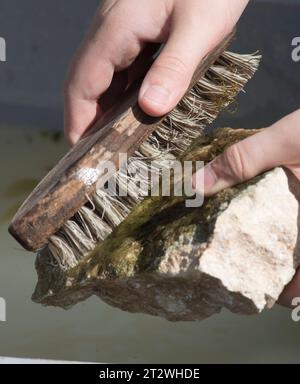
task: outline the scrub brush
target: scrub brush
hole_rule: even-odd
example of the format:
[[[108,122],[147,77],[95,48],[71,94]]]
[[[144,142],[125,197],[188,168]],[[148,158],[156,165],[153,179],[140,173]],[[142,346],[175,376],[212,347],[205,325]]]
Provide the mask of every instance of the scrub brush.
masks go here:
[[[164,118],[152,118],[143,113],[138,104],[138,94],[142,79],[133,84],[126,92],[123,100],[111,111],[102,117],[89,132],[57,165],[36,188],[18,211],[9,228],[10,232],[23,247],[31,251],[42,252],[53,266],[65,271],[74,267],[102,241],[128,216],[132,209],[144,199],[146,195],[138,193],[137,183],[145,190],[149,189],[149,184],[142,171],[153,171],[160,175],[163,168],[171,169],[174,162],[189,147],[193,140],[201,135],[205,127],[214,120],[220,111],[235,99],[236,95],[256,71],[260,58],[257,54],[249,55],[241,55],[225,51],[233,36],[233,32],[201,62],[195,73],[188,92],[175,109]],[[119,169],[104,176],[102,167],[104,162],[112,162]],[[119,167],[119,156],[122,152],[128,155],[125,167]],[[118,194],[110,193],[108,185],[111,180],[118,186]],[[126,189],[128,193],[119,193]]]

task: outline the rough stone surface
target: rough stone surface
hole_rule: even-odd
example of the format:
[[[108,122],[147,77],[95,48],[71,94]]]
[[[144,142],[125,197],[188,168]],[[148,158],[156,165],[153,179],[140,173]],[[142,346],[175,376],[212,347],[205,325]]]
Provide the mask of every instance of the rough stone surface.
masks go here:
[[[134,210],[127,220],[79,266],[65,274],[47,263],[47,255],[40,254],[36,263],[39,279],[33,299],[43,304],[68,307],[95,294],[108,303],[130,312],[140,312],[163,317],[173,321],[186,320],[200,320],[219,312],[224,307],[236,313],[255,314],[274,304],[285,287],[291,280],[299,263],[299,203],[300,189],[298,183],[292,175],[281,168],[277,168],[245,184],[226,190],[207,200],[201,208],[185,208],[183,199],[173,198],[148,199]],[[231,144],[253,133],[248,131],[223,129],[210,138],[202,139],[186,157],[209,161]]]

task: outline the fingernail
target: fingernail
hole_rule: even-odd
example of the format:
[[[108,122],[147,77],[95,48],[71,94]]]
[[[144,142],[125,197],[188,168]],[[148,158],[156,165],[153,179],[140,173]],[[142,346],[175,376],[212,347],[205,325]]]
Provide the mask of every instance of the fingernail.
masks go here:
[[[143,99],[146,100],[150,101],[152,103],[165,106],[168,105],[170,97],[170,91],[166,88],[162,86],[158,85],[152,85],[147,88],[146,89],[142,96]]]

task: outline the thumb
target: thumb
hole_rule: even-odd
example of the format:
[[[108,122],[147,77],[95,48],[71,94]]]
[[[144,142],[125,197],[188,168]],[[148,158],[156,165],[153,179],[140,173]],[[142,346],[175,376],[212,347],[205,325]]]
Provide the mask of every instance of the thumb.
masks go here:
[[[173,28],[167,43],[147,74],[142,85],[139,96],[139,103],[141,108],[148,114],[152,116],[162,116],[170,112],[179,102],[186,92],[196,69],[200,62],[230,31],[216,28],[214,24],[210,25],[206,22],[198,17],[193,22],[193,16],[181,14],[180,17],[175,18]],[[202,23],[203,28],[199,28]]]
[[[193,182],[194,186],[201,185],[200,181],[204,179],[204,193],[208,196],[212,195],[224,189],[251,179],[261,173],[281,165],[295,164],[298,157],[299,162],[299,152],[292,140],[288,130],[284,128],[286,118],[270,128],[265,129],[258,133],[233,145],[224,151],[224,153],[217,157],[193,176]]]

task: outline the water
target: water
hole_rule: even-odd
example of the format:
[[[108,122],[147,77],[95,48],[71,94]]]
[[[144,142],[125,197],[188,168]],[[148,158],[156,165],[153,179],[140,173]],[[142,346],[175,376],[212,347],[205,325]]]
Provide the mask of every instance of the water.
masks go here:
[[[205,321],[196,323],[170,323],[162,319],[138,314],[129,314],[110,307],[96,298],[92,298],[68,311],[34,304],[30,299],[36,282],[36,276],[34,268],[34,255],[23,251],[7,232],[8,219],[16,208],[39,178],[43,176],[66,150],[64,142],[54,135],[46,135],[35,130],[7,127],[1,127],[0,162],[1,181],[0,186],[0,240],[0,296],[7,300],[7,323],[0,323],[0,356],[9,356],[103,362],[173,362],[197,363],[262,362],[284,362],[295,363],[300,361],[300,323],[294,323],[291,318],[291,311],[278,307],[258,316],[248,317],[235,315],[225,312]]]

